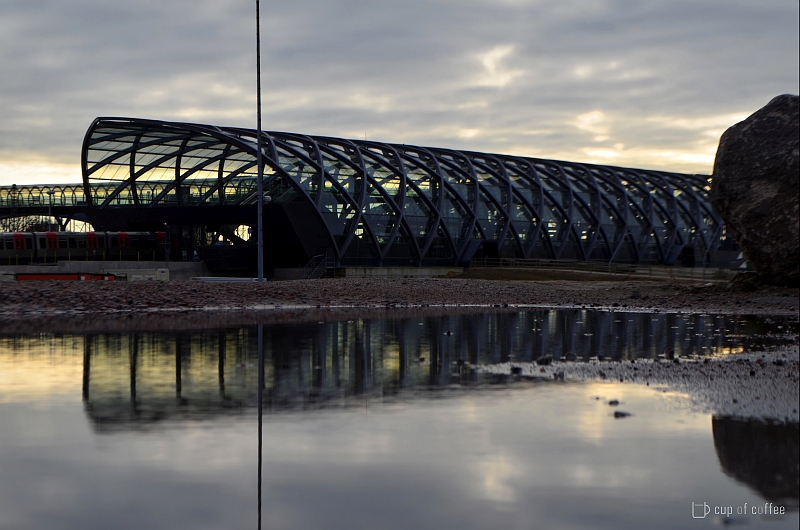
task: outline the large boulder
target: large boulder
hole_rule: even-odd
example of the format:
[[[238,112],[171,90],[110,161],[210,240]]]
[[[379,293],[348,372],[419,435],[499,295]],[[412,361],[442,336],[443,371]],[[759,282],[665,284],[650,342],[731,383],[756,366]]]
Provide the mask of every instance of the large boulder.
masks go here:
[[[800,285],[800,206],[798,196],[800,192],[800,97],[793,95],[780,95],[743,121],[731,127],[722,135],[715,160],[712,187],[712,204],[725,223],[728,233],[734,237],[765,282],[774,284],[796,286]]]

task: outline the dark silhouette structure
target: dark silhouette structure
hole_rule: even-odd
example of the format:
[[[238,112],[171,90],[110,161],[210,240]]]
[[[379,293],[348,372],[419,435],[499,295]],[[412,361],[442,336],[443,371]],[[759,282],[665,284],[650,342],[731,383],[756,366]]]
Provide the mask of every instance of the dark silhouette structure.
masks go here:
[[[313,256],[325,255],[338,266],[464,266],[474,258],[504,257],[661,264],[708,265],[716,261],[719,250],[737,250],[710,204],[710,177],[386,143],[263,131],[265,256],[267,267],[303,267]],[[126,118],[97,118],[86,133],[82,153],[84,199],[79,209],[97,230],[170,231],[172,251],[178,255],[196,252],[212,267],[255,269],[257,160],[256,131],[246,129]]]

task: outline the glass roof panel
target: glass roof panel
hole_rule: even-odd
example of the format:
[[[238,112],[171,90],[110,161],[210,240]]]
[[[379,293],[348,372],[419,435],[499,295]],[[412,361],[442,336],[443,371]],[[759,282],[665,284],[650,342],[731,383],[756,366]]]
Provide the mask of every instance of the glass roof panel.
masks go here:
[[[477,220],[486,238],[499,240],[506,223],[506,217],[494,203],[489,198],[483,191],[479,195],[480,198],[476,214]]]
[[[101,166],[89,176],[89,179],[93,181],[101,180],[106,181],[110,180],[115,181],[127,180],[130,176],[130,154],[125,154],[115,160],[111,163]]]
[[[406,199],[403,208],[403,213],[413,237],[417,239],[419,245],[422,246],[424,241],[430,236],[437,219],[436,213],[426,204],[413,188],[406,189]]]
[[[468,237],[469,230],[472,224],[472,216],[468,210],[457,200],[450,190],[444,189],[443,204],[441,213],[442,221],[457,247],[464,238]]]
[[[321,211],[323,219],[334,237],[338,245],[342,245],[346,237],[349,233],[357,213],[357,209],[334,184],[330,177],[326,177],[324,186],[321,192]]]
[[[313,202],[315,201],[321,175],[317,169],[312,166],[310,162],[279,146],[275,146],[279,155],[278,162],[281,168],[303,188],[309,195]]]
[[[362,153],[364,157],[366,173],[374,179],[392,199],[399,203],[403,192],[401,188],[401,176],[396,169],[384,163],[368,153]]]
[[[368,182],[367,190],[368,194],[368,203],[363,207],[362,212],[374,235],[381,246],[387,243],[397,221],[398,216],[391,205],[372,182]]]

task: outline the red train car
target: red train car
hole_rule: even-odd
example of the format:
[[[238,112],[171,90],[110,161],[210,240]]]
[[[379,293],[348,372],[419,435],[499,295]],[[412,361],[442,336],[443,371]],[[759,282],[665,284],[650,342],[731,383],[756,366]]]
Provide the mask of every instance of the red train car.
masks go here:
[[[53,263],[57,261],[145,261],[162,259],[167,235],[163,232],[18,232],[16,233],[0,233],[0,264],[11,265],[34,263]]]

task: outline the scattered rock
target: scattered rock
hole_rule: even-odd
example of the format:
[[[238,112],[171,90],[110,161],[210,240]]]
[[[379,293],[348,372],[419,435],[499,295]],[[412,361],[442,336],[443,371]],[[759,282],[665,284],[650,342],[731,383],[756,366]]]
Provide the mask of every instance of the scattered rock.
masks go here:
[[[608,402],[609,407],[610,406],[615,406],[619,405],[619,401],[615,399]]]
[[[615,411],[613,415],[615,419],[618,419],[627,417],[631,416],[631,413],[620,411]]]
[[[537,365],[546,366],[551,364],[554,358],[550,355],[545,355],[536,360]]]
[[[756,357],[750,359],[739,353],[710,358],[708,364],[697,358],[684,358],[679,366],[650,359],[638,359],[636,365],[643,368],[636,373],[628,363],[601,364],[592,362],[580,363],[563,363],[558,365],[558,375],[553,377],[559,381],[563,371],[565,381],[605,381],[616,381],[624,375],[625,383],[643,384],[652,387],[656,384],[658,390],[664,392],[675,391],[678,399],[690,405],[693,410],[703,410],[717,417],[726,416],[738,418],[761,418],[765,421],[783,424],[798,422],[798,394],[800,390],[798,375],[800,363],[797,345],[790,345],[775,351],[767,351],[764,363],[754,370]],[[476,367],[480,372],[508,374],[509,364],[501,363],[497,365],[481,365]],[[612,405],[621,400],[592,395],[593,400],[602,400],[616,410],[622,405]],[[516,364],[534,370],[535,362]],[[776,365],[775,360],[783,360],[784,366]],[[545,368],[539,367],[540,372],[545,373]]]

